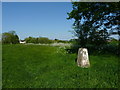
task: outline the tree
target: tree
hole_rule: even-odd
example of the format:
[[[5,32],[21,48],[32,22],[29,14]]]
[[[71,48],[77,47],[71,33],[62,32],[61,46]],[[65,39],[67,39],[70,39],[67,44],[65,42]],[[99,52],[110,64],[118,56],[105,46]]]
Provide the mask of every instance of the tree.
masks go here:
[[[39,43],[46,44],[53,43],[53,41],[45,37],[40,37],[36,38],[32,37],[27,37],[29,38],[25,38],[26,43]]]
[[[118,33],[119,31],[119,27],[120,23],[119,19],[120,15],[120,9],[119,11],[120,2],[107,3],[95,2],[85,2],[87,3],[81,2],[75,2],[71,3],[73,4],[73,10],[69,13],[68,14],[69,17],[66,19],[75,19],[73,26],[75,35],[78,37],[77,43],[81,45],[81,47],[87,47],[85,46],[89,43],[97,45],[102,45],[106,44],[106,42],[109,36],[110,35],[108,31],[111,30],[117,30]],[[117,28],[114,28],[115,27]]]
[[[44,44],[42,43],[47,44],[53,43],[53,41],[46,37],[39,37],[38,40],[38,42]]]
[[[29,38],[25,38],[26,43],[32,43],[32,37],[27,37]]]
[[[19,39],[18,35],[14,32],[16,31],[8,31],[10,32],[6,32],[2,34],[2,43],[5,44],[15,44],[19,43]]]

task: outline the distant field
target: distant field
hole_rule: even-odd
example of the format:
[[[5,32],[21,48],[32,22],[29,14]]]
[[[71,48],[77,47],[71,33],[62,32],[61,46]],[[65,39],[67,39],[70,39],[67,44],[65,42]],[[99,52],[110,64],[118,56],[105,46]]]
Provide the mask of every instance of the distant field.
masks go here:
[[[73,54],[68,54],[63,48],[59,47],[48,46],[34,45],[3,45],[2,59],[3,69],[3,83],[3,88],[117,88],[118,86],[118,59],[116,56],[110,55],[100,55],[94,56],[92,55],[88,58],[90,58],[91,67],[89,69],[77,67],[75,60],[77,55]]]

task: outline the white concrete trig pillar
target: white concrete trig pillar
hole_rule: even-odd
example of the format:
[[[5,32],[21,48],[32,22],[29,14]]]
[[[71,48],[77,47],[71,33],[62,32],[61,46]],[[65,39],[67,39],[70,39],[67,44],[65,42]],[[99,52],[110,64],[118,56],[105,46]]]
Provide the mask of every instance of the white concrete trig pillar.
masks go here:
[[[89,57],[88,56],[88,52],[87,48],[79,48],[78,53],[77,61],[77,65],[80,67],[86,68],[90,67]]]

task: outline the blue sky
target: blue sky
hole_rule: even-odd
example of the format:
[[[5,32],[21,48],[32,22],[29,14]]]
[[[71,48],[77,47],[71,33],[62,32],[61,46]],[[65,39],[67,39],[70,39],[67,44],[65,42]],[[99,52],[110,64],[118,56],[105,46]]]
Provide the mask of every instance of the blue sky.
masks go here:
[[[69,12],[72,10],[72,6],[71,2],[3,2],[2,5],[2,23],[3,27],[2,28],[2,32],[7,32],[13,30],[15,30],[18,35],[21,38],[19,39],[23,39],[30,36],[35,37],[40,37],[38,36],[47,37],[51,39],[55,39],[55,38],[63,40],[68,40],[74,38],[72,33],[68,31],[72,31],[73,30],[72,28],[73,20],[67,20],[66,18],[68,17],[67,12]]]

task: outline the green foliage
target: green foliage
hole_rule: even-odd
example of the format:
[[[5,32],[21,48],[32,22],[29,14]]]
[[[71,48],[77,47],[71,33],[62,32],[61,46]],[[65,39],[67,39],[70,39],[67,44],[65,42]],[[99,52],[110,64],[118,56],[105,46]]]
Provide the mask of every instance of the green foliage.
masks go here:
[[[69,43],[69,41],[65,40],[57,40],[59,39],[52,40],[48,39],[50,38],[42,37],[35,38],[33,37],[24,38],[26,39],[24,40],[28,43],[38,43],[45,44],[58,43]]]
[[[14,32],[16,31],[8,31],[10,32],[6,32],[2,34],[2,43],[5,44],[15,44],[19,43],[19,39],[18,35]]]
[[[69,43],[75,44],[77,39],[71,39],[70,38]]]
[[[98,45],[96,46],[100,45],[99,46],[106,44],[107,39],[109,36],[108,29],[116,30],[118,31],[120,30],[119,27],[120,22],[119,24],[120,9],[119,11],[120,2],[116,3],[107,3],[93,2],[89,3],[91,2],[82,3],[84,2],[74,2],[72,3],[73,5],[73,10],[69,13],[68,14],[69,17],[66,19],[75,19],[75,21],[73,25],[75,36],[79,37],[78,38],[77,43],[82,47],[86,47],[87,44]]]
[[[69,41],[65,40],[61,40],[55,39],[54,42],[59,43],[69,43]]]
[[[53,41],[48,39],[49,38],[42,37],[40,38],[38,38],[38,42],[48,44],[53,43]]]
[[[51,40],[45,37],[33,38],[35,37],[27,37],[29,38],[25,38],[26,43],[35,43],[48,44],[53,43],[53,40]]]
[[[108,43],[110,44],[103,45],[99,46],[101,45],[96,46],[89,44],[86,45],[86,47],[88,50],[90,55],[97,55],[106,54],[110,54],[114,55],[119,56],[119,52],[118,43],[117,44],[115,43]],[[82,47],[81,46],[75,43],[68,49],[65,49],[69,52],[67,53],[78,53],[78,49]]]
[[[74,61],[77,56],[74,54],[69,54],[64,52],[67,52],[63,49],[58,47],[35,45],[3,45],[3,49],[2,68],[3,70],[2,75],[2,84],[3,88],[118,88],[118,74],[118,57],[111,55],[106,54],[102,55],[90,55],[90,59],[91,67],[86,69],[87,68],[83,68],[77,67],[77,65],[75,61]]]
[[[113,38],[111,40],[110,39],[108,43],[112,45],[118,45],[119,43],[119,41]]]

